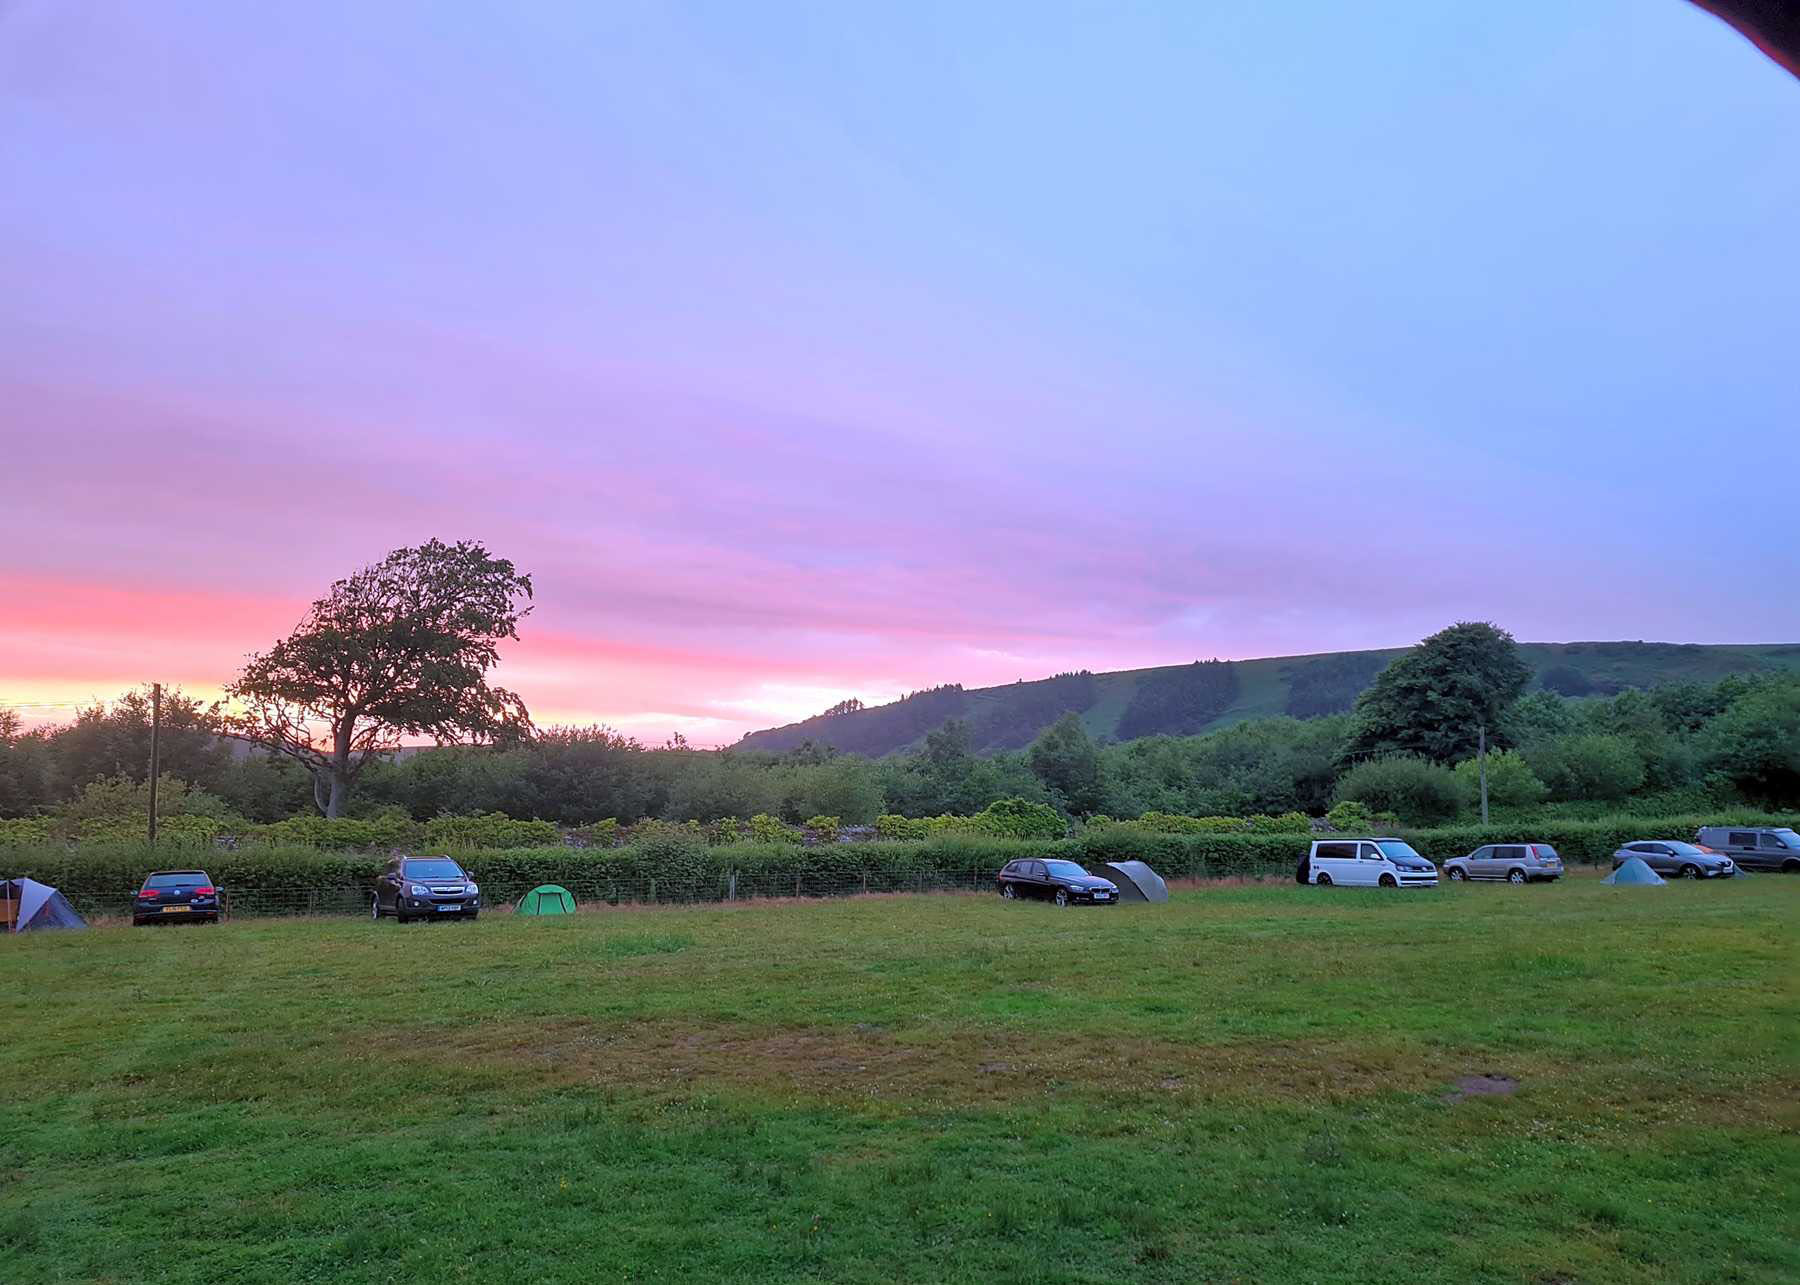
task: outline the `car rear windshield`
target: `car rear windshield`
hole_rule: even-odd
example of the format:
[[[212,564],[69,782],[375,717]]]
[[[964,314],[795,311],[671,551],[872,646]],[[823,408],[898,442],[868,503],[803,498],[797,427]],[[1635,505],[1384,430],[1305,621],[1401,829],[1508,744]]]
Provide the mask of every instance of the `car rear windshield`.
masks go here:
[[[1551,845],[1539,843],[1532,846],[1537,856],[1541,858],[1550,859],[1560,858],[1557,852]]]
[[[461,869],[454,861],[447,859],[417,859],[405,861],[405,874],[409,877],[419,879],[460,879],[464,877]]]
[[[1073,878],[1085,877],[1087,873],[1081,866],[1069,861],[1053,860],[1046,862],[1046,870],[1052,877]]]
[[[211,881],[205,872],[172,872],[153,874],[146,879],[145,887],[161,889],[190,887],[209,885]]]

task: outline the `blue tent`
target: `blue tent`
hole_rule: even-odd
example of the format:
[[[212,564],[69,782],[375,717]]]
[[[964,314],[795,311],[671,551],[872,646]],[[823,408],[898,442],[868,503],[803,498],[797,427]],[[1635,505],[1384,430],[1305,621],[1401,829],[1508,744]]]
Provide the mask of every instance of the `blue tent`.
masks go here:
[[[1662,885],[1667,882],[1639,857],[1631,857],[1623,863],[1609,876],[1601,882],[1617,886],[1647,886]]]
[[[0,881],[0,921],[7,931],[18,932],[52,929],[81,929],[87,926],[83,919],[56,889],[27,878]]]

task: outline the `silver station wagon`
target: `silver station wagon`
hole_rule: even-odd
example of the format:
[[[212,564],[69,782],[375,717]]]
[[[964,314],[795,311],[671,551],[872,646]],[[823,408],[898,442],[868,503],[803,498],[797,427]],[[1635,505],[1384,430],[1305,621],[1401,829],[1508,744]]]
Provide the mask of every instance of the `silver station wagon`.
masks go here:
[[[1444,873],[1452,880],[1494,880],[1520,884],[1539,881],[1554,881],[1564,874],[1563,861],[1550,844],[1532,843],[1482,845],[1466,856],[1453,858],[1444,862]]]

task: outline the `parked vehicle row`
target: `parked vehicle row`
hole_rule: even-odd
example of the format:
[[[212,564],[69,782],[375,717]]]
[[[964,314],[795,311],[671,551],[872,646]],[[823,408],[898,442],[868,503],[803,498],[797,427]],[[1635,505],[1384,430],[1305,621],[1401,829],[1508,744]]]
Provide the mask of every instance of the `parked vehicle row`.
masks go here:
[[[1612,865],[1615,870],[1633,858],[1641,859],[1657,874],[1691,879],[1729,877],[1735,873],[1734,864],[1730,858],[1695,844],[1676,840],[1634,841],[1621,846],[1612,856]]]

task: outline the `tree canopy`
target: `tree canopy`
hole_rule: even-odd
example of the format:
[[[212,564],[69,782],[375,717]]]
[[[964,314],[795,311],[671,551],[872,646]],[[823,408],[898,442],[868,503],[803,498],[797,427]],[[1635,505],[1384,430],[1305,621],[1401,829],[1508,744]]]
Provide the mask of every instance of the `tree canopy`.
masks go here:
[[[486,681],[502,641],[517,638],[517,624],[530,610],[531,580],[475,542],[432,542],[401,550],[333,585],[327,596],[316,601],[295,631],[266,652],[252,656],[227,694],[243,708],[231,721],[232,731],[305,764],[313,776],[315,801],[325,816],[340,816],[354,782],[377,753],[398,748],[403,735],[428,735],[440,743],[491,742],[523,738],[532,728],[521,698]]]
[[[1532,672],[1519,657],[1513,635],[1488,622],[1460,622],[1423,640],[1416,648],[1390,663],[1356,702],[1355,727],[1348,750],[1351,759],[1390,754],[1412,754],[1447,765],[1475,754],[1483,726],[1492,739],[1500,727],[1501,716],[1523,694]]]

